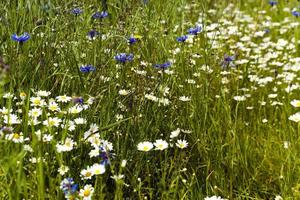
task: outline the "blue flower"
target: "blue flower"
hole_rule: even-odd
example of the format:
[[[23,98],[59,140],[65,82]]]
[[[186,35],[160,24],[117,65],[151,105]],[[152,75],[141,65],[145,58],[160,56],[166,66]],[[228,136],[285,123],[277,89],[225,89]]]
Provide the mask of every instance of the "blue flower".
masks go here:
[[[97,12],[92,15],[92,18],[97,19],[102,19],[108,16],[108,12],[107,11],[103,11],[101,12]]]
[[[86,73],[91,72],[96,70],[96,68],[92,65],[87,65],[85,66],[81,66],[80,69],[81,72]]]
[[[273,0],[270,0],[269,3],[272,7],[278,4],[278,2]]]
[[[71,11],[72,14],[78,15],[82,13],[83,12],[82,9],[78,8],[73,8]]]
[[[229,56],[226,54],[225,53],[224,58],[222,62],[222,67],[225,68],[229,66],[230,64],[230,66],[234,66],[234,64],[232,63],[235,59],[235,56]]]
[[[128,38],[128,44],[131,45],[137,42],[137,38],[133,37],[129,37],[131,38]]]
[[[300,12],[298,11],[294,11],[293,10],[292,15],[296,17],[300,17]]]
[[[167,61],[167,62],[160,64],[155,64],[154,67],[157,68],[161,69],[165,69],[171,66],[171,62]]]
[[[89,34],[87,34],[89,39],[93,39],[97,36],[101,34],[95,30],[92,30],[87,33]]]
[[[188,36],[187,35],[183,35],[185,36],[178,37],[175,39],[179,42],[185,42],[188,38]]]
[[[65,197],[69,197],[75,194],[78,188],[78,184],[75,184],[73,178],[66,178],[64,179],[63,179],[60,185],[60,187],[64,193],[65,195]]]
[[[84,99],[81,97],[73,97],[73,103],[76,104],[83,104],[84,103]]]
[[[25,42],[30,39],[30,37],[29,33],[25,32],[23,35],[19,36],[15,34],[14,34],[11,36],[12,40],[22,43]]]
[[[120,61],[118,62],[124,63],[128,61],[132,61],[134,56],[132,55],[134,54],[119,53],[121,54],[119,54],[115,56],[115,60]]]
[[[202,28],[199,26],[195,26],[197,27],[193,27],[189,29],[188,28],[188,33],[192,35],[196,35],[201,32]]]

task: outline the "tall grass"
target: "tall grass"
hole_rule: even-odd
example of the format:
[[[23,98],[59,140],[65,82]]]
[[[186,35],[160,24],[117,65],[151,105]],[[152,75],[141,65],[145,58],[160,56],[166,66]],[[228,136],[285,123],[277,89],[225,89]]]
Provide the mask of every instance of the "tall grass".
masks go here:
[[[299,70],[284,69],[289,66],[299,67],[298,55],[299,43],[299,19],[290,12],[299,5],[296,1],[281,1],[273,7],[266,1],[253,0],[245,1],[204,1],[178,0],[170,1],[106,0],[108,17],[97,19],[90,17],[97,11],[105,11],[102,1],[87,0],[81,1],[63,1],[13,0],[1,1],[0,26],[1,107],[11,109],[23,121],[19,124],[6,123],[4,118],[9,115],[2,109],[0,113],[1,132],[0,137],[0,199],[64,199],[65,195],[60,186],[64,178],[71,177],[78,186],[73,195],[80,199],[80,189],[89,184],[95,189],[91,199],[204,199],[215,195],[228,199],[278,199],[299,199],[299,124],[290,120],[290,116],[298,111],[290,102],[299,98]],[[34,106],[31,98],[39,96],[38,91],[50,91],[50,96],[41,97],[48,103],[58,96],[66,94],[74,99],[67,103],[57,102],[59,107],[65,112],[49,111],[49,105],[41,107],[40,125],[33,125],[30,115]],[[93,148],[88,139],[99,133],[101,139],[112,143],[114,151],[104,150],[105,156],[90,157],[89,153]],[[63,120],[61,124],[67,124],[77,118],[84,118],[88,123],[76,125],[75,131],[70,131],[68,125],[59,127],[43,125],[43,121],[49,121],[53,116]],[[138,151],[137,144],[146,141],[154,142],[159,139],[165,140],[169,147],[164,150]],[[86,179],[80,175],[83,169],[105,160],[105,173]],[[182,43],[175,40],[178,36],[188,35],[187,30],[199,24],[202,32]],[[63,144],[67,137],[77,143],[70,152],[59,152],[57,145]],[[77,105],[78,97],[83,97],[87,109],[77,114],[71,114],[69,108]],[[13,33],[21,34],[27,31],[31,37],[28,41],[20,43],[10,39]],[[133,61],[122,63],[116,61],[115,56],[120,53],[133,53]],[[100,129],[87,138],[83,135],[95,123]],[[83,73],[79,67],[89,64],[96,68],[95,72]],[[87,35],[92,29],[101,33],[93,40],[88,40]],[[175,146],[179,139],[188,141],[188,146],[182,149]],[[169,61],[173,64],[167,69],[160,69],[154,66]],[[68,166],[69,170],[63,176],[57,170],[63,166]],[[129,36],[137,37],[137,42],[129,46],[128,41]],[[171,132],[180,129],[179,137],[170,138]],[[79,7],[83,12],[77,16],[70,11]],[[46,143],[42,138],[49,135],[54,138]],[[16,142],[22,132],[24,141]],[[150,100],[146,95],[153,95],[155,100]],[[86,101],[91,97],[95,98],[93,103]],[[283,45],[279,44],[281,39],[288,42]],[[6,97],[8,92],[17,98]],[[19,93],[26,93],[26,97],[21,98]],[[226,61],[227,56],[233,56],[232,60]],[[296,89],[290,92],[288,88],[292,86]],[[121,90],[129,93],[122,96]],[[270,81],[264,83],[266,76]],[[13,127],[12,131],[6,127]]]

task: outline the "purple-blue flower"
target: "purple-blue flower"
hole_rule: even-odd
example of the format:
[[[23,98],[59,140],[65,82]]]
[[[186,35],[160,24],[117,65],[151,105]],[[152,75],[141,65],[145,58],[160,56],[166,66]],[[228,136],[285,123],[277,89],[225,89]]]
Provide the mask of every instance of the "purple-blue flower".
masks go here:
[[[235,59],[235,56],[230,56],[226,54],[225,53],[224,58],[222,62],[222,67],[225,68],[229,66],[230,64],[230,66],[234,66],[234,64],[232,63]]]
[[[132,61],[134,56],[132,55],[134,54],[119,53],[121,54],[119,54],[115,56],[115,60],[120,61],[118,62],[124,63],[128,61]]]
[[[83,97],[73,97],[73,103],[76,104],[83,104],[84,102],[84,101]]]
[[[76,193],[74,192],[76,192],[78,188],[78,184],[75,184],[73,178],[67,178],[63,179],[60,185],[60,187],[64,193],[65,195],[66,196],[70,196],[74,194]]]
[[[188,38],[188,36],[186,35],[178,37],[175,39],[179,42],[185,42]]]
[[[92,65],[84,65],[86,66],[81,66],[80,69],[81,72],[86,73],[95,71],[97,69]]]
[[[298,11],[294,11],[293,10],[292,15],[296,17],[300,17],[300,12]]]
[[[78,15],[82,13],[83,12],[82,9],[78,8],[73,8],[71,11],[72,14]]]
[[[135,37],[131,37],[129,38],[128,39],[128,44],[131,45],[137,42],[137,39]]]
[[[92,15],[92,18],[97,19],[102,19],[108,16],[108,12],[107,11],[103,11],[101,12],[97,12]]]
[[[167,61],[167,62],[160,64],[155,64],[154,67],[157,68],[161,69],[165,69],[171,66],[171,62]]]
[[[30,37],[29,33],[25,32],[24,34],[19,36],[15,34],[14,34],[11,36],[12,40],[22,43],[25,42],[30,39]]]
[[[272,7],[278,4],[278,2],[273,0],[270,0],[269,3]]]
[[[196,35],[201,32],[202,28],[199,26],[195,26],[197,27],[193,27],[189,29],[188,30],[188,34],[195,35]]]
[[[89,34],[87,34],[89,39],[93,39],[97,36],[101,34],[95,30],[92,30],[87,33]]]

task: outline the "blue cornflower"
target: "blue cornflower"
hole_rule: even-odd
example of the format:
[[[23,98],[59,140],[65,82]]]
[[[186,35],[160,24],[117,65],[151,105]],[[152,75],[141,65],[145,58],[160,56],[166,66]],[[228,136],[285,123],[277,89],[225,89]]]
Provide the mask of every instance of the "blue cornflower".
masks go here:
[[[119,54],[115,56],[115,60],[120,61],[118,62],[124,63],[128,61],[132,61],[134,56],[132,55],[134,54],[119,53],[121,54]]]
[[[84,101],[83,97],[73,97],[73,103],[76,104],[83,104],[84,102]]]
[[[108,16],[108,12],[107,11],[103,11],[101,12],[97,12],[92,15],[92,18],[97,19],[102,19]]]
[[[63,179],[60,185],[60,187],[64,193],[65,195],[66,196],[70,196],[76,193],[76,192],[78,188],[78,184],[75,184],[73,178],[67,178]]]
[[[167,62],[160,64],[155,64],[154,67],[156,68],[165,69],[171,66],[171,62],[167,61]]]
[[[292,15],[296,17],[300,17],[300,12],[298,11],[292,11]]]
[[[224,61],[226,62],[230,62],[234,60],[234,56],[228,56],[226,53],[224,56]]]
[[[222,67],[225,68],[229,66],[230,64],[230,66],[234,66],[232,62],[233,60],[234,62],[235,56],[229,56],[226,54],[225,53],[224,58],[222,62]]]
[[[25,42],[30,39],[30,37],[29,33],[25,32],[24,34],[19,36],[15,34],[14,34],[11,36],[12,40],[22,43]]]
[[[272,7],[278,4],[278,2],[273,0],[270,0],[269,3]]]
[[[92,65],[84,65],[86,66],[81,66],[80,69],[81,72],[86,73],[91,72],[96,70],[96,68]]]
[[[131,45],[137,42],[137,38],[133,37],[129,37],[131,38],[128,38],[128,44]]]
[[[78,8],[73,8],[71,11],[72,14],[78,15],[82,13],[83,12],[82,9]]]
[[[197,27],[193,27],[189,29],[188,28],[188,33],[192,35],[196,35],[201,32],[202,28],[199,26],[195,26]]]
[[[93,39],[97,36],[101,34],[95,30],[90,30],[92,31],[89,31],[87,35],[88,35],[88,38],[92,40]]]
[[[175,39],[179,42],[185,42],[188,38],[188,36],[186,35],[178,37]]]

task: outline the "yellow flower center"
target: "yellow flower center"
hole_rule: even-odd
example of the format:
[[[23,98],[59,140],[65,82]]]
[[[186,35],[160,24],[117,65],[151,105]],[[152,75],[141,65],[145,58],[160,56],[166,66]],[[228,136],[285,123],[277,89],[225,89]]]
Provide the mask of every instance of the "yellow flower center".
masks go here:
[[[150,149],[146,146],[144,146],[143,149],[144,151],[148,151]]]
[[[90,192],[91,194],[90,189],[86,189],[83,194],[85,198],[86,197],[90,196]]]
[[[85,176],[88,177],[90,177],[92,175],[91,172],[86,172]]]
[[[15,139],[19,139],[20,137],[21,136],[17,133],[14,133],[13,138]]]
[[[39,105],[41,102],[42,101],[38,99],[34,99],[33,103],[36,105]]]

